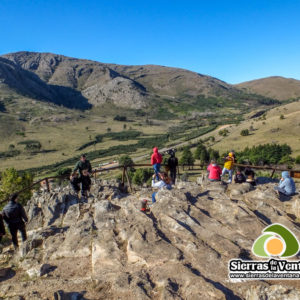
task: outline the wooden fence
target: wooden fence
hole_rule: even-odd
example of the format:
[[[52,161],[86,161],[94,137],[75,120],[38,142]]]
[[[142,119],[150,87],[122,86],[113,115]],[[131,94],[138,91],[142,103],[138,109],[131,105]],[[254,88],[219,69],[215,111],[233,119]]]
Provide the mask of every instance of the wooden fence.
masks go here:
[[[122,186],[125,187],[125,181],[126,179],[130,190],[132,192],[132,187],[130,179],[128,173],[127,169],[137,167],[152,167],[152,164],[135,164],[126,166],[123,165],[119,165],[106,168],[93,169],[92,175],[97,179],[97,174],[106,171],[110,171],[118,169],[123,169],[122,176]],[[268,170],[273,170],[270,177],[272,178],[275,172],[289,171],[291,176],[296,178],[300,178],[300,170],[295,170],[278,168],[273,166],[258,166],[239,164],[235,163],[234,166],[236,166],[244,168],[248,167],[253,169]],[[50,179],[58,179],[62,180],[67,178],[71,175],[66,174],[64,175],[60,175],[56,176],[46,177],[37,181],[33,183],[29,186],[17,192],[19,194],[27,190],[33,189],[33,187],[41,183],[41,182],[45,182],[46,188],[49,193],[50,191]],[[198,167],[202,170],[206,165],[201,164],[197,165],[196,164],[192,165],[179,165],[177,169],[179,175],[179,167]],[[1,204],[9,200],[7,199],[0,202]],[[161,165],[164,166],[166,165]]]

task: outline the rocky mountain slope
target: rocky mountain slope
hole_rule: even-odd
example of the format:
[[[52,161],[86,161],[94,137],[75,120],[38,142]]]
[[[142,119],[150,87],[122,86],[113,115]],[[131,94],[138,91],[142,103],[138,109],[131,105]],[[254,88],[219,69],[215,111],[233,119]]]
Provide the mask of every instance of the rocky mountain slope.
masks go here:
[[[67,106],[86,109],[91,105],[100,106],[106,103],[111,103],[119,107],[134,108],[136,109],[149,106],[156,99],[184,101],[192,98],[196,104],[198,97],[203,98],[209,97],[246,102],[257,101],[257,96],[249,95],[233,86],[215,78],[186,70],[175,68],[151,65],[139,66],[126,66],[107,64],[81,59],[77,59],[49,53],[19,52],[0,56],[0,81],[13,91],[35,98],[49,101]]]
[[[0,256],[1,267],[0,282],[0,297],[7,299],[247,299],[300,299],[300,287],[298,281],[261,281],[231,282],[228,278],[228,261],[233,258],[258,259],[251,254],[252,243],[260,235],[263,228],[271,223],[280,222],[300,237],[300,228],[295,219],[300,216],[299,206],[300,199],[298,194],[286,202],[281,202],[273,191],[274,183],[262,178],[255,190],[247,184],[226,186],[219,183],[207,183],[203,178],[199,178],[197,183],[179,182],[172,191],[162,190],[157,195],[157,201],[151,208],[151,213],[147,214],[140,212],[140,200],[151,196],[151,189],[144,188],[130,195],[121,193],[117,183],[104,181],[93,182],[92,196],[83,202],[70,194],[69,188],[58,188],[50,193],[44,192],[36,193],[26,207],[30,220],[28,225],[29,239],[21,249],[21,259],[18,253],[14,255],[6,248]]]
[[[296,99],[300,97],[300,81],[292,78],[286,78],[278,76],[269,77],[245,82],[235,85],[235,86],[244,90],[245,92],[259,94],[268,97],[280,100]]]

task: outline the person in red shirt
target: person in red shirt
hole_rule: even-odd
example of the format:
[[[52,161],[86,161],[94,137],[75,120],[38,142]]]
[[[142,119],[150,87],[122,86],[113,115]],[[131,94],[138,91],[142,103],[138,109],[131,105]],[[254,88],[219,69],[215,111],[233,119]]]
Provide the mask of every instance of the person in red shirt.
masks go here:
[[[151,157],[151,164],[153,167],[156,177],[157,180],[159,180],[160,167],[161,165],[162,159],[162,155],[158,152],[158,148],[156,147],[153,148],[153,153]]]
[[[210,165],[208,166],[207,170],[209,173],[208,177],[209,181],[220,181],[221,179],[222,169],[217,165],[216,161],[212,160]]]

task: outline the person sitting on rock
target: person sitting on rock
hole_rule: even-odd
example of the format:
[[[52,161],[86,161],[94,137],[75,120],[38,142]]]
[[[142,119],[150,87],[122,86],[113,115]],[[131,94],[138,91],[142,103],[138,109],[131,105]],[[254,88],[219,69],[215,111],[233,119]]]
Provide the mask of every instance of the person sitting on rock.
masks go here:
[[[256,184],[255,177],[255,173],[250,167],[246,167],[244,173],[246,177],[246,182],[250,183],[253,186],[257,185]]]
[[[158,148],[156,147],[153,148],[153,153],[151,157],[151,164],[153,167],[155,174],[157,180],[159,180],[159,176],[160,170],[162,159],[162,155],[158,152]]]
[[[154,174],[152,178],[152,188],[157,188],[159,189],[166,188],[170,190],[172,188],[171,185],[171,180],[168,176],[167,173],[159,173],[159,176],[161,180],[157,182],[155,182],[156,175]],[[156,197],[157,192],[154,192],[152,195],[152,201],[153,203],[156,202],[155,195]]]
[[[221,179],[222,170],[221,167],[219,167],[215,160],[211,160],[211,162],[207,168],[208,173],[209,172],[208,176],[208,180],[213,182],[214,181],[220,181]]]
[[[4,225],[2,213],[0,213],[0,243],[2,239],[2,238],[5,234],[5,227]]]
[[[291,196],[296,193],[295,183],[293,179],[290,176],[288,171],[283,171],[282,173],[282,177],[278,186],[274,187],[274,189],[279,193],[277,194],[282,194],[287,196]]]
[[[86,159],[86,155],[82,154],[79,161],[76,164],[70,177],[71,184],[73,188],[73,189],[77,194],[80,190],[80,182],[81,184],[81,193],[83,197],[87,197],[88,191],[90,190],[91,182],[90,176],[92,173],[92,168],[90,162]],[[79,172],[79,176],[78,178],[77,169]]]
[[[235,161],[234,155],[231,151],[225,159],[224,168],[223,166],[222,175],[221,174],[222,178],[227,172],[229,176],[227,183],[231,183],[232,181],[233,170],[233,166]]]
[[[246,182],[246,178],[242,172],[241,168],[238,168],[236,173],[234,177],[234,183],[236,183],[240,184]]]
[[[23,242],[27,240],[26,228],[24,224],[28,222],[28,220],[27,216],[23,207],[20,203],[17,202],[18,198],[18,194],[14,193],[10,198],[10,199],[9,203],[5,206],[2,213],[3,213],[3,218],[7,224],[12,237],[12,241],[15,249],[18,249],[19,245],[18,246],[18,241],[17,234],[19,230],[21,233]]]

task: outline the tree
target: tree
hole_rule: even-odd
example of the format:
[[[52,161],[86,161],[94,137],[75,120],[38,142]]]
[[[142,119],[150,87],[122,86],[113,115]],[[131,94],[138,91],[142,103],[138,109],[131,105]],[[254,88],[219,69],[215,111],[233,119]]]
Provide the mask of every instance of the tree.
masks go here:
[[[196,149],[195,153],[194,154],[194,158],[200,160],[200,163],[203,164],[207,162],[208,162],[209,158],[209,156],[208,152],[206,148],[203,144],[199,144]]]
[[[10,195],[16,192],[20,191],[26,187],[30,186],[33,182],[33,176],[32,174],[28,172],[22,173],[18,173],[16,169],[12,168],[8,168],[10,169],[7,169],[1,173],[0,194],[0,201],[3,201],[9,198]],[[31,190],[28,190],[21,193],[18,198],[20,203],[24,204],[31,198],[32,194]]]
[[[283,114],[282,113],[280,116],[280,120],[286,119],[285,118]]]
[[[123,128],[124,130],[128,127],[127,126],[126,124],[123,124]]]
[[[126,166],[126,167],[128,166],[133,165],[133,162],[132,158],[128,155],[122,155],[119,159],[119,165]]]
[[[245,129],[241,131],[240,134],[242,136],[248,136],[249,134],[249,130],[247,129]]]
[[[111,128],[107,128],[107,132],[111,132]]]
[[[14,150],[15,149],[15,145],[11,144],[10,144],[8,148],[10,151]]]
[[[142,169],[137,169],[134,174],[132,180],[134,184],[139,185],[143,185],[141,184],[145,183],[150,180],[153,174],[153,170],[149,168],[147,169],[140,168]]]
[[[184,147],[182,155],[179,162],[181,163],[179,164],[188,165],[193,165],[195,160],[189,147]]]
[[[213,160],[217,161],[218,160],[220,156],[219,151],[215,150],[210,148],[208,151],[209,156],[209,160]]]
[[[295,159],[295,163],[298,164],[300,164],[300,155],[298,155]]]
[[[119,164],[120,166],[124,166],[126,167],[130,166],[134,164],[132,158],[128,155],[122,155],[119,159]],[[134,172],[135,169],[132,167],[130,168],[129,169],[130,172]]]

